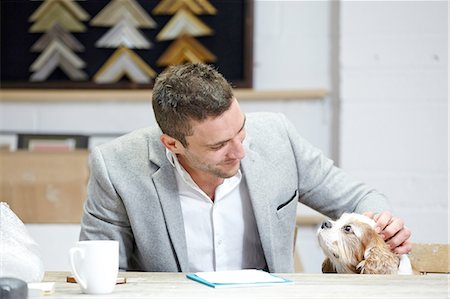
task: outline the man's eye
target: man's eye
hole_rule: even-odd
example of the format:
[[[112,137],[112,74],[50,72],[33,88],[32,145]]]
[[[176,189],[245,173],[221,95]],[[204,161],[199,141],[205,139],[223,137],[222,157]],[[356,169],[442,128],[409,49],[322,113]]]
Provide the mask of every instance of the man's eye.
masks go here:
[[[342,228],[343,229],[345,233],[353,233],[353,230],[351,226],[349,225],[347,225]]]
[[[211,150],[218,150],[222,148],[222,146],[223,148],[225,144],[221,144],[216,146],[210,147]]]

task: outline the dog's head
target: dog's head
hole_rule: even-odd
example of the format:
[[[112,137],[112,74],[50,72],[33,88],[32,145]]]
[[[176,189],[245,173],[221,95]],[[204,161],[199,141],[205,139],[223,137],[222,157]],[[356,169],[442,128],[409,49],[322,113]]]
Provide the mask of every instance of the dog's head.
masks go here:
[[[326,257],[322,267],[323,272],[351,273],[372,274],[392,274],[397,273],[399,264],[399,258],[389,248],[381,237],[375,230],[375,222],[370,218],[360,214],[350,213],[352,214],[345,213],[336,221],[327,220],[322,223],[318,230],[318,237],[319,243]]]

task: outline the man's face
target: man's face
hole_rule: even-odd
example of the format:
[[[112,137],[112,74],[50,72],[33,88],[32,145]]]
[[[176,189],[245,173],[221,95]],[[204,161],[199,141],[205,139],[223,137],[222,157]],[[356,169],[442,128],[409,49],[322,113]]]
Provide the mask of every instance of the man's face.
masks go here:
[[[193,135],[185,137],[189,146],[183,148],[181,153],[178,156],[179,161],[190,174],[207,175],[211,175],[222,178],[228,178],[234,176],[237,172],[240,166],[240,161],[245,157],[245,152],[242,144],[246,136],[245,127],[245,116],[242,112],[236,99],[234,99],[229,109],[217,118],[209,118],[201,122],[196,121],[192,122]]]

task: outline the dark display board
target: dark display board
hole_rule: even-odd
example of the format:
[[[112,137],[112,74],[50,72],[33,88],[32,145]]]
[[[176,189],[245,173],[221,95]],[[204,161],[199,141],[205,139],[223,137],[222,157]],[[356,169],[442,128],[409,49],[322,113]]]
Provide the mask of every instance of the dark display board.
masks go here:
[[[90,20],[82,23],[86,26],[86,32],[72,32],[73,36],[85,47],[85,51],[75,53],[87,64],[83,70],[88,76],[87,81],[71,81],[65,73],[58,68],[43,82],[30,82],[30,77],[32,73],[29,68],[41,53],[30,52],[30,48],[44,33],[30,33],[29,29],[33,24],[28,19],[43,2],[26,0],[1,0],[1,65],[1,88],[78,88],[82,89],[101,88],[151,88],[153,83],[139,84],[131,82],[125,76],[118,82],[110,84],[97,84],[92,80],[96,73],[114,52],[116,48],[96,48],[95,43],[111,28],[105,27],[95,27],[89,24]],[[217,57],[217,61],[212,64],[236,87],[251,87],[252,82],[253,5],[252,0],[210,0],[211,4],[217,9],[217,15],[197,15],[199,19],[215,31],[213,36],[194,37],[198,41]],[[173,15],[152,15],[152,9],[160,2],[156,0],[136,0],[140,5],[157,24],[157,28],[153,29],[138,28],[139,30],[154,46],[150,49],[132,49],[154,70],[159,73],[165,68],[156,66],[156,62],[174,40],[158,42],[155,38]],[[108,4],[110,0],[87,0],[75,2],[81,7],[93,18]]]

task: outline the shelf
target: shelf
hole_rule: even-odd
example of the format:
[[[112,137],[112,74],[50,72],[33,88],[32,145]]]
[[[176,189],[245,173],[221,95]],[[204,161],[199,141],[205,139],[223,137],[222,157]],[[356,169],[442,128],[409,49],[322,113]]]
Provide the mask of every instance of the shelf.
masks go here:
[[[103,101],[140,102],[150,101],[152,94],[152,90],[48,90],[4,89],[0,91],[0,102],[90,102]],[[234,94],[239,101],[246,101],[289,100],[316,100],[324,98],[329,93],[324,89],[279,90],[264,90],[242,89],[235,89]]]

